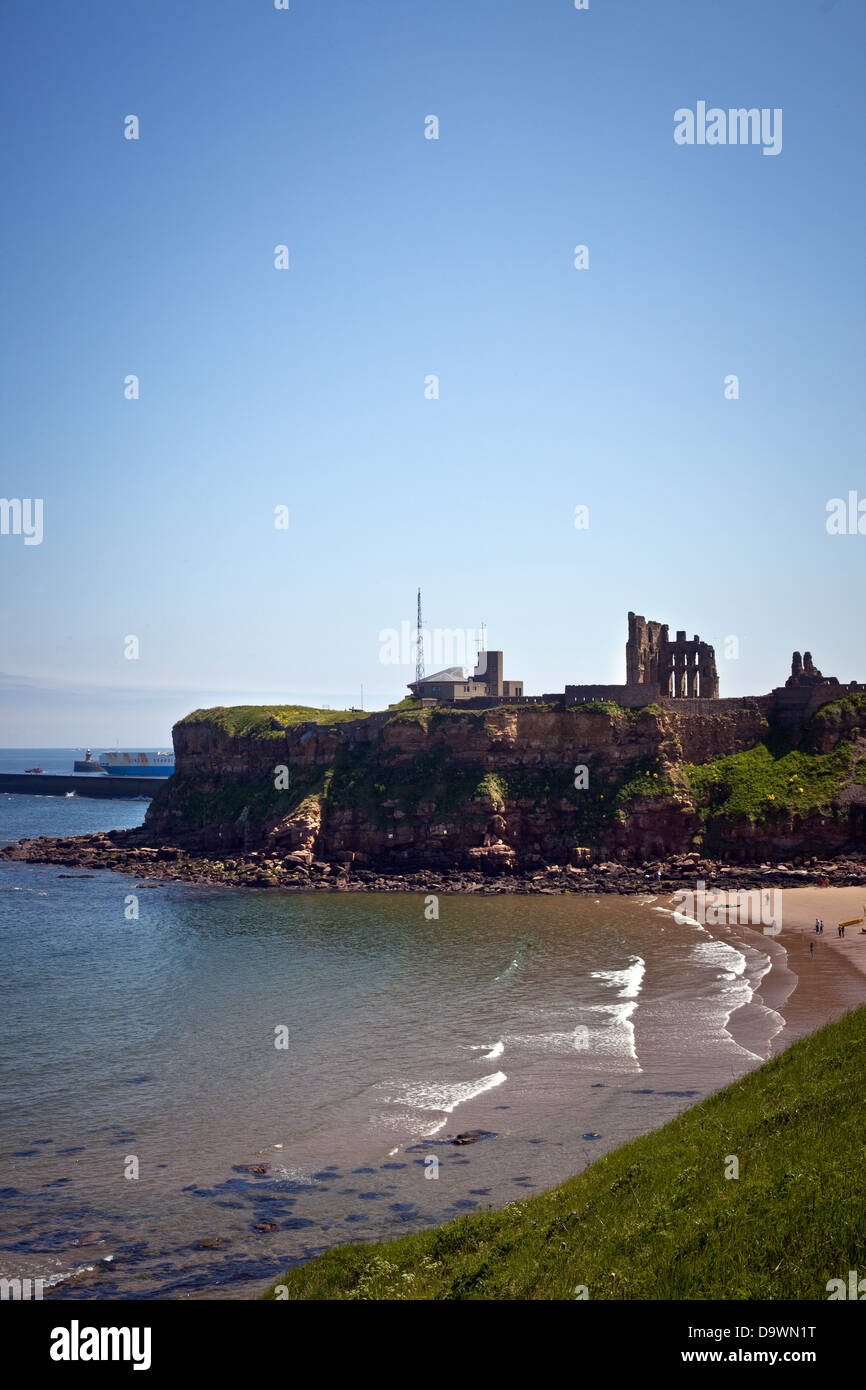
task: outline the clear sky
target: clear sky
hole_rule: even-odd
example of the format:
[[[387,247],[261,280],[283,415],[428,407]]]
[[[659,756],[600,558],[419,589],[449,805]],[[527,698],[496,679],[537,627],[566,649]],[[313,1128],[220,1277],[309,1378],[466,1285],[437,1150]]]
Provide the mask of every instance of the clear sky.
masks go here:
[[[828,535],[826,503],[855,489],[864,500],[864,188],[866,7],[858,0],[592,0],[583,12],[567,0],[292,0],[288,12],[265,0],[90,0],[86,5],[6,0],[0,11],[2,115],[2,496],[44,500],[42,544],[0,534],[0,745],[164,746],[174,720],[202,703],[304,702],[379,707],[402,697],[415,668],[381,662],[381,632],[411,622],[419,583],[429,628],[479,628],[505,653],[505,674],[536,694],[578,681],[622,681],[628,609],[715,643],[723,694],[761,693],[783,682],[795,647],[839,679],[866,678],[863,590],[866,535]],[[677,145],[674,112],[698,106],[782,109],[782,152],[767,157],[759,145]],[[126,116],[139,117],[139,140],[124,138]],[[275,269],[276,246],[289,246],[289,269]],[[739,377],[739,399],[725,399],[725,377]],[[588,246],[589,268],[575,269],[575,246]],[[274,527],[276,506],[289,508],[288,530]],[[429,115],[439,117],[439,140],[424,138]],[[126,399],[124,381],[138,376],[140,399]],[[574,528],[579,505],[589,507],[589,529]],[[124,656],[126,637],[138,637],[138,660]],[[424,396],[429,376],[439,376],[439,399]]]

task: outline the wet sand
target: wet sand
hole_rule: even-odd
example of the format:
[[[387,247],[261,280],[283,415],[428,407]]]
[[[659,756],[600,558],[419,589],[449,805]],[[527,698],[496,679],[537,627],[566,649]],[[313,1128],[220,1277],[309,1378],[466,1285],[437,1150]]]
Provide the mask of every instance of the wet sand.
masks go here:
[[[866,927],[866,893],[860,886],[828,887],[800,887],[781,890],[781,930],[775,934],[765,933],[761,926],[753,927],[731,922],[730,926],[711,926],[706,929],[723,940],[753,944],[769,953],[773,964],[756,989],[751,1002],[732,1015],[727,1030],[743,1047],[760,1051],[758,1041],[763,1025],[758,1015],[765,1008],[780,1013],[784,1024],[773,1038],[767,1056],[774,1056],[798,1039],[813,1032],[825,1024],[866,1003],[866,935],[859,936],[861,926]],[[837,936],[837,924],[860,917],[865,920],[848,928],[844,939]],[[814,932],[815,918],[824,921],[823,935]],[[678,907],[674,898],[664,900],[668,906]]]
[[[678,1112],[779,1053],[799,1039],[866,1003],[866,936],[836,938],[836,923],[864,913],[864,892],[860,887],[822,888],[784,889],[781,932],[773,933],[739,923],[706,926],[708,937],[769,960],[769,967],[753,987],[752,999],[732,1012],[725,1027],[739,1057],[731,1056],[729,1075],[720,1078],[718,1056],[695,1045],[686,1056],[676,1058],[644,1042],[640,1082],[630,1083],[622,1077],[619,1084],[594,1093],[594,1103],[583,1116],[605,1132],[605,1141],[584,1146],[583,1162],[575,1163],[568,1176],[615,1146],[666,1122]],[[524,1094],[511,1111],[507,1128],[513,1133],[534,1129],[552,1133],[552,1115],[573,1104],[574,1097],[556,1074],[540,1078],[533,1094]],[[460,1108],[460,1121],[444,1130],[445,1135],[460,1129],[496,1127],[500,1094],[477,1097]],[[658,930],[669,933],[694,932],[694,927],[676,925],[671,914],[680,906],[673,898],[648,896],[642,901],[646,911],[657,911]],[[631,1086],[635,1096],[653,1089],[656,1099],[652,1115],[622,1103]],[[826,923],[823,937],[814,936],[815,915]],[[566,1173],[546,1174],[548,1182],[561,1181]],[[809,951],[810,936],[816,942],[814,954]]]
[[[866,934],[860,934],[866,927],[866,892],[858,886],[845,887],[808,887],[784,890],[783,929],[781,940],[806,937],[805,956],[809,955],[808,944],[811,940],[814,945],[813,963],[822,958],[828,949],[846,960],[850,966],[866,976]],[[837,927],[840,923],[860,918],[856,925],[847,926],[844,938],[837,936]],[[815,918],[824,921],[824,931],[821,935],[814,933]]]

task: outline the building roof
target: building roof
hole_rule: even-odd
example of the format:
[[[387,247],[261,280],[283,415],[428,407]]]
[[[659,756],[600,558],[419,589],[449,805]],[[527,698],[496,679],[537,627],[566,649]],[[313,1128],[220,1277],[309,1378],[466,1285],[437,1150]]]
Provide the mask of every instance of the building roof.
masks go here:
[[[456,682],[467,681],[469,677],[468,673],[462,667],[450,667],[429,675],[425,675],[421,682],[414,682],[411,684],[425,684],[436,681],[449,682]]]

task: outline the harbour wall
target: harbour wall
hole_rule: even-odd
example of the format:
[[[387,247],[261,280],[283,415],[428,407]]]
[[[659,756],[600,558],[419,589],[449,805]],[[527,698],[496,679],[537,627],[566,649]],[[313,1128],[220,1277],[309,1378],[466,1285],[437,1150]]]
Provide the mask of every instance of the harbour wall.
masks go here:
[[[170,779],[163,777],[151,777],[99,775],[0,773],[0,792],[50,796],[64,796],[73,792],[79,796],[108,799],[129,799],[153,796],[158,788]]]

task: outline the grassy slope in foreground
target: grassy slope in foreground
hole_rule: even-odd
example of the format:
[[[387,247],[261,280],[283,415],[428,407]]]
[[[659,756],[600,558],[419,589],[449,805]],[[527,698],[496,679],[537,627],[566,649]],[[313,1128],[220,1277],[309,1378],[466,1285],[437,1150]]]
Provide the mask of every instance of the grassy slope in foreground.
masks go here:
[[[866,1089],[866,1007],[797,1043],[741,1080],[686,1111],[663,1128],[623,1146],[556,1189],[494,1211],[458,1218],[436,1229],[388,1243],[337,1247],[279,1279],[291,1299],[574,1299],[577,1285],[587,1285],[589,1299],[827,1299],[826,1281],[866,1267],[863,1094]],[[739,1158],[739,1179],[725,1179],[727,1155]]]

